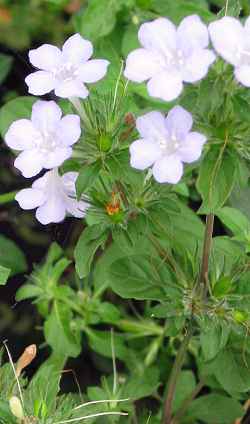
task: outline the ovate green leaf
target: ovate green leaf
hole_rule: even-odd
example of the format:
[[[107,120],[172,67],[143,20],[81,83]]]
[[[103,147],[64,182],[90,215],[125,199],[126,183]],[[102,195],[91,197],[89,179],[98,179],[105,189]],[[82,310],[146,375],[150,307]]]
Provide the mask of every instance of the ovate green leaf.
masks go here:
[[[18,97],[10,101],[3,106],[0,110],[0,132],[3,138],[8,129],[12,122],[16,120],[25,118],[30,119],[32,107],[33,104],[36,100],[36,98],[32,96],[26,96],[24,97]]]
[[[230,151],[222,146],[220,149],[216,147],[209,150],[202,162],[197,183],[197,188],[202,198],[203,202],[199,212],[205,214],[215,212],[222,207],[230,194],[235,182],[237,163],[237,157],[233,155]]]

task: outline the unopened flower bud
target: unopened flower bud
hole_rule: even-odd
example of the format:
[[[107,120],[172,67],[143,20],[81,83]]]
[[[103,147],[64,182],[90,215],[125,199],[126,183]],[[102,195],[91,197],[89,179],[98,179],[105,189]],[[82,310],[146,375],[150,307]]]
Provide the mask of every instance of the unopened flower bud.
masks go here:
[[[17,396],[13,396],[9,399],[9,403],[10,409],[13,415],[17,418],[21,420],[25,417],[24,416],[22,405],[20,400]]]
[[[16,368],[16,373],[19,377],[23,369],[27,367],[34,359],[36,355],[37,351],[36,345],[34,344],[29,346],[28,346],[18,360]]]

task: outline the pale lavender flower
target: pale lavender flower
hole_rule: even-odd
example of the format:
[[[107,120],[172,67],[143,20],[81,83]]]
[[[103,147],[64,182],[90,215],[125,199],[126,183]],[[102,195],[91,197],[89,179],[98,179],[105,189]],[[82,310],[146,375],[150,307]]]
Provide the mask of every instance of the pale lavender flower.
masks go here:
[[[141,82],[149,80],[147,86],[149,95],[167,101],[171,101],[179,96],[183,88],[183,82],[194,83],[205,77],[208,71],[209,67],[215,60],[215,55],[211,50],[207,49],[209,42],[208,30],[197,15],[192,15],[183,19],[178,28],[169,20],[165,18],[159,18],[151,22],[142,24],[139,30],[138,37],[142,47],[131,52],[128,56],[124,75],[130,80],[137,82]]]
[[[176,106],[170,111],[166,118],[162,113],[153,111],[146,114],[140,117],[136,120],[136,126],[141,138],[133,142],[130,146],[130,163],[132,167],[141,170],[151,167],[154,178],[160,183],[168,183],[175,184],[179,182],[183,173],[183,163],[190,163],[195,161],[200,157],[204,143],[206,142],[206,137],[200,133],[191,131],[193,123],[192,115],[182,107]]]
[[[40,223],[45,224],[61,222],[65,217],[67,213],[75,217],[80,218],[84,217],[88,205],[85,201],[76,201],[76,195],[75,184],[78,174],[77,172],[70,172],[66,173],[62,176],[59,175],[56,167],[54,170],[49,171],[42,177],[38,179],[32,184],[32,188],[23,189],[17,193],[15,198],[22,209],[28,210],[37,208],[36,213],[36,217]]]
[[[75,97],[86,98],[89,93],[84,83],[93,83],[98,81],[105,76],[109,62],[102,59],[95,59],[89,60],[93,53],[93,47],[91,42],[82,38],[80,34],[76,34],[68,38],[61,50],[55,46],[48,44],[44,44],[36,49],[30,50],[29,55],[30,61],[34,67],[41,69],[25,77],[25,81],[29,88],[29,93],[37,95],[42,95],[55,89],[55,94],[60,97],[65,98]]]
[[[224,58],[228,62],[235,67],[234,71],[236,79],[245,86],[250,87],[250,16],[246,21],[244,27],[239,20],[233,17],[223,17],[223,18],[214,22],[209,25],[209,31],[213,45],[218,54]]]
[[[22,151],[17,157],[13,165],[21,171],[23,176],[27,178],[37,175],[43,168],[50,169],[60,166],[63,162],[71,156],[72,152],[72,145],[77,142],[81,134],[80,119],[78,115],[68,114],[62,118],[62,112],[59,106],[53,101],[36,101],[32,108],[31,120],[27,119],[21,119],[13,122],[5,135],[5,142],[11,149]]]

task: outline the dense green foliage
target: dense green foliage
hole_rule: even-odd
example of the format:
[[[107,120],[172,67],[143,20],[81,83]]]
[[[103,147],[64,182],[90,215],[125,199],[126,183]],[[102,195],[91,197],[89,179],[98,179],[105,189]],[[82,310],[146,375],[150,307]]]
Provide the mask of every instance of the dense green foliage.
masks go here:
[[[77,32],[94,43],[96,57],[107,58],[111,63],[107,77],[91,88],[89,98],[83,102],[85,120],[83,136],[74,149],[73,157],[63,164],[63,171],[79,171],[76,187],[78,198],[88,199],[91,205],[84,220],[66,220],[61,229],[69,236],[63,246],[49,240],[48,232],[36,222],[32,212],[20,211],[14,201],[15,190],[24,186],[20,176],[14,175],[13,168],[4,166],[0,170],[1,187],[0,204],[8,214],[7,221],[12,233],[18,232],[17,243],[4,235],[0,235],[0,285],[11,284],[11,276],[26,274],[25,280],[16,293],[16,302],[28,300],[34,304],[41,319],[43,339],[51,354],[30,380],[25,377],[25,370],[18,379],[19,387],[9,357],[0,368],[0,424],[15,424],[83,422],[80,417],[101,413],[127,413],[88,418],[90,422],[105,423],[157,424],[161,422],[164,403],[174,362],[186,333],[192,328],[172,403],[173,424],[232,424],[244,414],[243,406],[250,396],[250,346],[249,335],[250,313],[250,226],[249,185],[250,91],[235,82],[231,66],[218,59],[206,78],[199,83],[187,86],[178,101],[169,103],[150,98],[143,84],[127,83],[122,75],[123,61],[129,52],[138,46],[137,35],[140,24],[160,16],[167,16],[177,24],[186,15],[197,14],[207,23],[225,14],[243,18],[250,14],[249,0],[175,0],[95,0],[72,2],[63,0],[29,1],[15,1],[1,0],[0,5],[0,42],[16,49],[29,48],[34,41],[61,42],[68,33]],[[177,102],[193,113],[196,129],[207,135],[208,140],[200,160],[187,166],[182,181],[178,185],[160,184],[130,167],[128,146],[137,137],[133,118],[149,110],[167,111]],[[68,359],[78,357],[81,353],[90,355],[96,368],[99,384],[89,385],[84,393],[64,394],[60,392],[60,378]],[[29,118],[35,97],[23,95],[17,91],[5,94],[0,113],[0,132],[3,140],[10,123],[21,118]],[[207,280],[210,289],[205,291],[200,280],[205,227],[204,218],[215,214],[215,230]],[[20,240],[31,249],[35,246],[46,247],[47,253],[28,275],[26,252]],[[0,54],[0,84],[5,80],[12,66],[12,55]],[[23,417],[14,416],[8,399],[17,395],[22,401]],[[67,114],[75,111],[68,100],[59,100],[60,105]],[[107,400],[77,408],[81,403]],[[1,155],[9,154],[3,144]],[[73,13],[73,2],[77,10]]]

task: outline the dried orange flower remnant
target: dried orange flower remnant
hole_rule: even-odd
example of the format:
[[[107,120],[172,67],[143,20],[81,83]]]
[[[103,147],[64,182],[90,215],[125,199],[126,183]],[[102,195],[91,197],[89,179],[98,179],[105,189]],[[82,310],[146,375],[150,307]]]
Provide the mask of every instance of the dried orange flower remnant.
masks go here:
[[[108,214],[109,215],[111,216],[116,214],[120,212],[120,201],[118,197],[117,199],[117,195],[114,191],[112,194],[112,201],[107,204],[106,207],[105,207]]]

